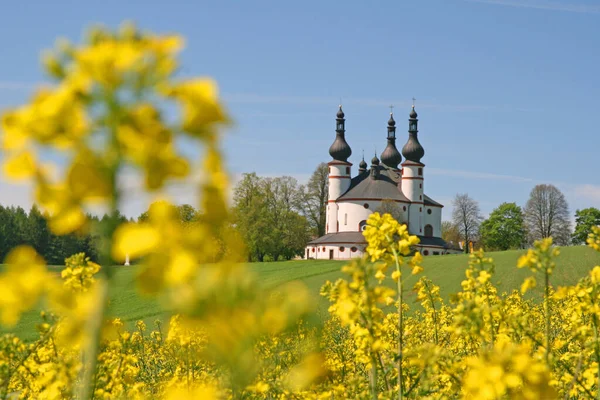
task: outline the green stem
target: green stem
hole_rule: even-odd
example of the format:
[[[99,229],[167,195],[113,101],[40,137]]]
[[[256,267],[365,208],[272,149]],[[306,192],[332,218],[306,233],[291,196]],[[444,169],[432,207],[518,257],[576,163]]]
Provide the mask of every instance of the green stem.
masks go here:
[[[546,350],[545,354],[546,362],[550,370],[550,365],[549,361],[550,355],[550,318],[549,295],[549,273],[547,268],[545,268],[545,295],[544,300],[545,322],[545,344]]]
[[[399,275],[397,282],[398,300],[398,310],[399,320],[398,327],[399,331],[398,350],[398,376],[399,392],[398,396],[399,400],[403,400],[403,369],[402,365],[403,355],[403,327],[404,323],[403,318],[403,282],[400,267],[399,259],[398,254],[395,248],[392,248],[394,256],[396,266],[396,270]]]
[[[100,262],[103,267],[99,273],[105,279],[98,279],[96,284],[98,289],[98,297],[95,302],[97,306],[90,316],[86,329],[89,340],[88,347],[84,349],[80,385],[77,398],[83,400],[94,398],[94,387],[93,383],[96,372],[97,360],[100,343],[102,326],[107,308],[110,280],[113,274],[112,261],[112,241],[113,235],[119,223],[118,218],[120,198],[120,191],[118,185],[118,174],[120,169],[122,157],[117,137],[117,133],[121,110],[114,93],[108,92],[105,98],[109,108],[107,122],[110,138],[108,145],[106,164],[106,174],[112,197],[109,204],[110,216],[101,227],[102,238],[100,252]]]
[[[597,368],[598,368],[597,373],[597,385],[596,398],[600,400],[600,351],[598,337],[598,324],[597,317],[594,313],[593,318],[594,331],[595,345],[595,352],[596,360],[598,365]]]

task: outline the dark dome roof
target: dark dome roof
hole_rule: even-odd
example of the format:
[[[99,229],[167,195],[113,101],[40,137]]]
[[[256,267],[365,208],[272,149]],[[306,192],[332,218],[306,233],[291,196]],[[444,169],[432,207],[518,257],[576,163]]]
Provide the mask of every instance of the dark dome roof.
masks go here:
[[[346,141],[342,133],[338,133],[335,140],[329,149],[329,153],[334,160],[347,162],[348,158],[351,156],[352,152],[350,147]]]
[[[367,168],[367,164],[364,159],[364,157],[361,162],[359,164],[359,168],[361,169],[365,169]]]
[[[417,136],[417,132],[410,132],[408,140],[402,149],[402,154],[405,158],[407,160],[420,163],[421,158],[424,156],[424,149],[420,143]]]
[[[388,121],[388,126],[395,126],[396,123],[393,117],[393,115],[394,114],[390,113],[390,119]]]
[[[379,165],[379,160],[376,155],[372,158],[371,162],[372,164],[373,165]]]
[[[337,118],[340,119],[344,118],[345,116],[345,115],[342,109],[342,107],[340,104],[339,109],[337,113]]]
[[[412,107],[411,113],[410,111],[409,118],[412,119],[416,119],[418,115],[417,114],[415,110],[414,105]]]
[[[381,155],[381,161],[389,167],[393,168],[397,168],[401,161],[402,161],[402,157],[395,145],[395,139],[388,139],[388,143],[385,149]]]

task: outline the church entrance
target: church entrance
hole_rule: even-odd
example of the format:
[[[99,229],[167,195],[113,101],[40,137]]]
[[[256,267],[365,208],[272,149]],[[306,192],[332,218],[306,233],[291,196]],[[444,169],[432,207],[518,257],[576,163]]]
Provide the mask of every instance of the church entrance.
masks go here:
[[[335,250],[331,249],[329,251],[329,259],[331,260],[333,259],[334,251]]]

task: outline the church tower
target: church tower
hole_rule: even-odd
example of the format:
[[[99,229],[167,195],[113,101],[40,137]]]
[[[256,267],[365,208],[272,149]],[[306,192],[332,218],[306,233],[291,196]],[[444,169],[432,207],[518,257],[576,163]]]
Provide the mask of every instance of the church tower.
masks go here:
[[[402,149],[402,154],[406,160],[402,165],[402,191],[407,198],[411,201],[409,212],[409,234],[423,235],[424,223],[424,179],[423,172],[425,165],[421,163],[421,159],[424,155],[424,150],[418,139],[418,123],[417,114],[413,105],[409,117],[409,136],[408,140]]]
[[[328,197],[326,233],[335,233],[339,231],[338,214],[338,206],[335,202],[340,196],[348,190],[351,180],[351,164],[348,160],[352,153],[351,149],[345,139],[345,115],[340,104],[336,117],[336,137],[333,143],[329,148],[329,152],[333,159],[328,164],[329,178],[329,188]]]
[[[381,154],[381,162],[392,169],[397,170],[399,165],[402,160],[402,156],[396,147],[396,129],[395,125],[396,123],[393,117],[393,113],[390,113],[390,119],[388,120],[387,133],[387,146]]]

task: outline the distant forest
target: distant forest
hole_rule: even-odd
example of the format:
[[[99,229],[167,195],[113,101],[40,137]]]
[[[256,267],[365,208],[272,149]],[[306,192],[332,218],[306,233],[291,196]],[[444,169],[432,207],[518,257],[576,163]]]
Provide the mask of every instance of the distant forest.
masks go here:
[[[83,232],[60,236],[52,234],[43,215],[35,205],[27,212],[23,208],[14,206],[6,207],[0,205],[0,264],[4,260],[9,251],[17,245],[30,245],[51,265],[62,265],[66,258],[76,253],[83,252],[93,260],[97,262],[99,237],[90,234],[94,230],[88,229]],[[91,226],[108,217],[106,215],[100,218],[92,215],[88,215]],[[128,220],[121,216],[122,221]]]

